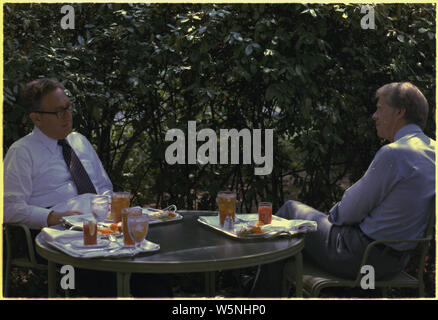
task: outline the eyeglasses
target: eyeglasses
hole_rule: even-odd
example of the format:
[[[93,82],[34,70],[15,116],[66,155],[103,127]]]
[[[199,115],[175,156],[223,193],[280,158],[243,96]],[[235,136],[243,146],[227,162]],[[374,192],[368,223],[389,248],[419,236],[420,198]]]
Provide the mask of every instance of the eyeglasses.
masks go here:
[[[43,114],[52,114],[56,115],[58,119],[62,119],[65,115],[67,111],[72,112],[74,108],[72,104],[70,104],[70,105],[66,107],[61,109],[62,110],[52,112],[46,111],[31,111],[33,112]]]

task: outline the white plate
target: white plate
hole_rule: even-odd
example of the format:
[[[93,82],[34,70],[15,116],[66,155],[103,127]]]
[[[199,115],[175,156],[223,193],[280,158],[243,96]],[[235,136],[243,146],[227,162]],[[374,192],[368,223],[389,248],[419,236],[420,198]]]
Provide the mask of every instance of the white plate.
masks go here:
[[[98,240],[97,244],[93,245],[84,245],[83,240],[84,239],[79,239],[81,240],[75,240],[71,242],[71,246],[75,248],[82,249],[89,249],[102,248],[108,246],[109,242],[108,240],[102,239],[98,239]]]
[[[175,214],[175,217],[163,216],[159,213],[163,211],[161,210],[149,208],[142,208],[143,212],[143,213],[148,214],[149,218],[149,223],[150,225],[154,224],[158,224],[182,220],[183,218],[177,211],[171,213]]]

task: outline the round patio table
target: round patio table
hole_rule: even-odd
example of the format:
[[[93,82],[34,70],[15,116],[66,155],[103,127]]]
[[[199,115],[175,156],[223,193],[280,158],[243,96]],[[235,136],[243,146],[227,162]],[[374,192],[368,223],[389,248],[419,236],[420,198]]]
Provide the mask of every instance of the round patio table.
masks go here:
[[[160,245],[160,251],[140,254],[133,257],[101,258],[77,258],[66,254],[52,247],[42,239],[41,234],[36,237],[36,251],[43,257],[48,260],[48,275],[49,297],[55,296],[56,288],[56,264],[69,265],[78,268],[117,272],[117,293],[119,297],[130,297],[130,292],[129,282],[131,273],[182,273],[205,272],[206,296],[214,296],[215,286],[215,271],[244,268],[273,262],[293,257],[296,264],[297,275],[296,284],[296,293],[297,297],[302,297],[302,260],[301,251],[304,246],[304,235],[298,235],[268,239],[236,239],[204,225],[197,221],[199,216],[218,215],[213,211],[177,211],[183,216],[182,220],[153,225],[151,225],[146,239]]]

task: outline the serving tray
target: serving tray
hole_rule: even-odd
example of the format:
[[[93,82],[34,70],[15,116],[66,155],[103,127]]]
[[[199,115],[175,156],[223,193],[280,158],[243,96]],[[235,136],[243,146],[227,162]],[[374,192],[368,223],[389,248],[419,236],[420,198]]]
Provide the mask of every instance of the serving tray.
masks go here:
[[[281,236],[290,236],[301,233],[316,231],[317,225],[315,221],[303,220],[289,220],[276,216],[272,216],[272,223],[270,224],[264,225],[257,228],[258,214],[236,214],[235,217],[234,225],[230,226],[226,222],[224,227],[220,226],[218,216],[199,216],[197,220],[200,223],[214,230],[236,239],[266,239],[275,238]],[[251,233],[252,230],[258,233]]]

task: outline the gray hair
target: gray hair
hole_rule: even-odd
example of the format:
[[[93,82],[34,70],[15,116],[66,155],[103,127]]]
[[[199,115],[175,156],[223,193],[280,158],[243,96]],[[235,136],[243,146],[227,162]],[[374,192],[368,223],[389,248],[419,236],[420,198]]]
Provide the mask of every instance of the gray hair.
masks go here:
[[[411,83],[407,82],[395,82],[384,85],[376,91],[376,99],[383,96],[391,108],[406,109],[405,118],[408,123],[418,124],[423,130],[425,126],[427,119],[429,107],[427,100],[419,89]]]
[[[23,94],[21,98],[21,103],[25,108],[28,113],[31,113],[40,109],[41,101],[43,98],[45,96],[58,88],[65,90],[64,86],[58,81],[54,79],[44,78],[40,78],[30,82],[25,86]]]

